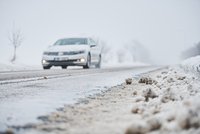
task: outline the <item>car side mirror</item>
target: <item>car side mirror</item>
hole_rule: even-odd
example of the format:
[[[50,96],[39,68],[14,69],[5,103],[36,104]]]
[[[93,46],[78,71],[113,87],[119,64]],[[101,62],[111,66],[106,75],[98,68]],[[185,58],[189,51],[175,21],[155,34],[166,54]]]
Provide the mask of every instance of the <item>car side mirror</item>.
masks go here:
[[[91,49],[93,47],[96,47],[96,45],[90,45]]]

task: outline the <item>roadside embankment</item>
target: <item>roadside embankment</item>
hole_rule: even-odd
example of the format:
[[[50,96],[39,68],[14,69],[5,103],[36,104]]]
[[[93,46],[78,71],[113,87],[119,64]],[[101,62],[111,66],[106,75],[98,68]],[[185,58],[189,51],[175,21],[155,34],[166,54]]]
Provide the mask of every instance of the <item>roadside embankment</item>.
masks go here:
[[[194,56],[196,57],[192,57],[187,59],[182,62],[180,66],[186,71],[188,72],[192,72],[198,76],[199,78],[200,74],[200,56]]]
[[[191,74],[186,74],[181,68],[167,68],[140,75],[142,76],[127,79],[123,84],[113,87],[106,91],[102,91],[102,93],[91,96],[74,105],[68,105],[47,116],[38,117],[42,120],[42,123],[29,126],[24,126],[23,133],[48,133],[65,134],[63,133],[72,134],[147,134],[165,134],[172,133],[191,134],[196,134],[200,133],[200,82],[198,78]]]

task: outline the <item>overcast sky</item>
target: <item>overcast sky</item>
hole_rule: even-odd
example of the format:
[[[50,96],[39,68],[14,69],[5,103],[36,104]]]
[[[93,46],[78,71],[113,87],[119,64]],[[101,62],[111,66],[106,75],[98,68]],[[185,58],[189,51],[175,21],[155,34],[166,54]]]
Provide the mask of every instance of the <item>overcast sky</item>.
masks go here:
[[[143,44],[150,52],[153,60],[158,63],[162,63],[173,64],[179,62],[180,52],[192,46],[200,41],[200,0],[0,0],[0,63],[8,61],[12,55],[12,48],[9,44],[8,37],[8,33],[12,30],[13,22],[16,28],[20,28],[24,36],[24,41],[18,52],[18,61],[28,64],[40,64],[40,62],[43,50],[60,38],[71,36],[93,36],[98,37],[106,41],[110,45],[114,47],[118,46],[122,46],[132,40],[136,40]]]

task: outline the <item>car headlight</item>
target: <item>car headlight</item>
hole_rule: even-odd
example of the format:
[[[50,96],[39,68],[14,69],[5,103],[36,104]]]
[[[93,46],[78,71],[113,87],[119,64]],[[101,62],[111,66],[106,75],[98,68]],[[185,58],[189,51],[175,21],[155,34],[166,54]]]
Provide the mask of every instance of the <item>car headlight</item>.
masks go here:
[[[85,60],[86,59],[82,58],[81,57],[80,62],[85,62]]]
[[[83,50],[78,52],[80,53],[79,54],[85,53],[87,51]]]
[[[43,59],[42,62],[42,64],[47,64],[48,62],[47,61]]]

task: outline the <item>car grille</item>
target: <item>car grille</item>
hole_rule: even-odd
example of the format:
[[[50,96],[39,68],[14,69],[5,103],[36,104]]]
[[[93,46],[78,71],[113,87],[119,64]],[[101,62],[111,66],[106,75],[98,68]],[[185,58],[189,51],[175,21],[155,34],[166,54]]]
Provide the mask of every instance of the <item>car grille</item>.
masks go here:
[[[68,52],[64,52],[63,55],[75,55],[81,53],[79,51],[75,52],[76,51],[72,51]]]
[[[70,62],[68,63],[73,62],[77,62],[79,60],[75,59],[68,59],[70,60],[58,61],[53,60],[49,60],[46,62],[53,63],[67,63]]]
[[[68,52],[48,52],[45,54],[52,56],[65,55],[73,55],[80,54],[82,52],[80,51],[70,51]],[[60,53],[61,53],[61,54],[60,55]]]
[[[48,52],[48,55],[57,56],[58,54],[58,52]]]

